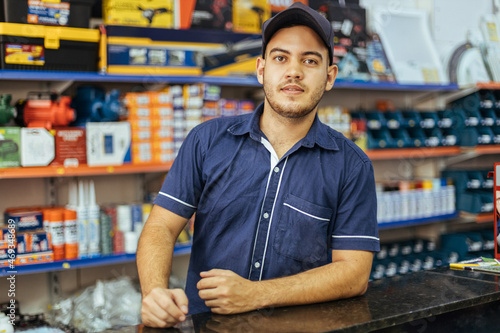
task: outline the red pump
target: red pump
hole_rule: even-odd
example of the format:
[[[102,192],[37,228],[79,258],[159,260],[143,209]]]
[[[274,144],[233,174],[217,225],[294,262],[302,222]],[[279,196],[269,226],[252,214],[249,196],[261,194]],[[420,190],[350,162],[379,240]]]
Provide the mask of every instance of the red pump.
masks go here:
[[[71,97],[65,96],[61,96],[57,101],[57,95],[51,93],[49,98],[42,98],[47,96],[47,94],[33,93],[28,94],[28,99],[25,103],[23,112],[24,124],[28,127],[43,127],[49,130],[54,126],[65,126],[74,120],[76,115],[75,110],[70,107]]]

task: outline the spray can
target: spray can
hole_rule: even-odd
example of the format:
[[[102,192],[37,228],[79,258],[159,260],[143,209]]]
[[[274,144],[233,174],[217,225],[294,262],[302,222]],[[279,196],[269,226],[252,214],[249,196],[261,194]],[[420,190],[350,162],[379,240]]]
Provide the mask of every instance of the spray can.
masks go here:
[[[49,228],[52,242],[52,246],[54,255],[54,260],[65,260],[65,243],[64,232],[63,213],[63,209],[58,208],[48,209],[47,212],[49,223]]]
[[[79,246],[78,241],[78,227],[77,212],[74,210],[64,209],[64,238],[65,242],[64,246],[65,252],[65,259],[78,259],[78,250]]]
[[[90,257],[96,257],[100,255],[100,230],[99,226],[100,222],[100,209],[96,202],[95,188],[93,180],[90,180],[89,184],[88,199],[88,214],[89,236],[89,246],[88,251]]]
[[[78,221],[79,249],[79,258],[89,258],[88,244],[89,246],[88,217],[88,211],[85,200],[85,190],[83,181],[80,180],[78,186],[78,194],[77,217]]]

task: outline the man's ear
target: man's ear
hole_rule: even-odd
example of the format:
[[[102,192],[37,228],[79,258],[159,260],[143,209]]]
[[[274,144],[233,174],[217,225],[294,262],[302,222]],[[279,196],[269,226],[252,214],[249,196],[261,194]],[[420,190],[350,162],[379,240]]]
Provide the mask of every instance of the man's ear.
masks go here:
[[[256,64],[256,71],[258,82],[261,84],[263,84],[263,75],[265,64],[265,59],[259,56],[257,59]]]
[[[336,79],[338,72],[338,68],[336,65],[332,65],[328,67],[327,76],[327,81],[325,89],[325,91],[330,91],[332,88]]]

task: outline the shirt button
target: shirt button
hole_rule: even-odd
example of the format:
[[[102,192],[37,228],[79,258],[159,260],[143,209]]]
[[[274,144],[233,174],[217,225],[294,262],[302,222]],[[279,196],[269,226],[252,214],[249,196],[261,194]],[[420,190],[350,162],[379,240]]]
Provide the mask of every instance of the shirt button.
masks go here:
[[[269,215],[267,212],[263,214],[263,217],[267,219],[269,216]]]
[[[280,169],[278,168],[280,167],[275,167],[274,170],[275,173],[278,173]]]
[[[255,262],[254,267],[258,269],[259,267],[260,269],[260,263],[259,262]]]

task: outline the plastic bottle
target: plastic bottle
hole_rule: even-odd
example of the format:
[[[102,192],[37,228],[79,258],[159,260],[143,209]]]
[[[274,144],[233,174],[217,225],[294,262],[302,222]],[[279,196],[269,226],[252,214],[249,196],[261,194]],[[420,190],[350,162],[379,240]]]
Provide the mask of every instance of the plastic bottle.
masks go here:
[[[90,180],[89,184],[88,197],[88,215],[89,237],[89,245],[88,252],[90,257],[96,257],[100,255],[100,226],[99,228],[100,220],[100,209],[96,202],[95,188],[93,180]]]
[[[89,254],[88,249],[89,242],[88,221],[88,209],[86,205],[85,198],[86,198],[85,193],[84,183],[80,179],[78,186],[78,205],[76,210],[77,214],[78,223],[79,247],[79,258],[88,258]]]
[[[79,248],[78,239],[78,227],[77,212],[74,210],[64,209],[64,238],[65,242],[64,246],[65,254],[65,259],[74,259],[78,258],[79,253],[78,252]]]
[[[52,245],[54,256],[54,260],[65,260],[65,245],[64,230],[63,213],[63,209],[59,208],[48,209],[47,212],[49,223],[49,230],[51,237]]]

